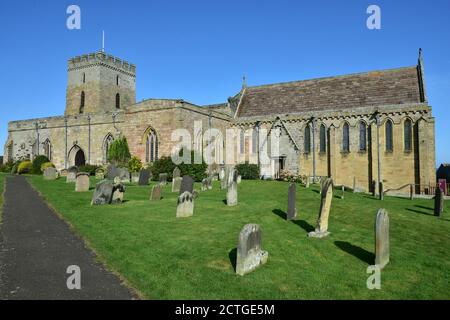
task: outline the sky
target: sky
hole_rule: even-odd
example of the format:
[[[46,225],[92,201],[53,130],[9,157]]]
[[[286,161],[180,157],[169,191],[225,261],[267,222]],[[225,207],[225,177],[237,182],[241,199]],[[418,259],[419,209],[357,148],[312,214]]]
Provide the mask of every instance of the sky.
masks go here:
[[[90,0],[23,0],[19,1],[2,1],[0,5],[0,62],[0,152],[7,139],[7,125],[9,121],[60,115],[64,113],[67,76],[67,60],[75,56],[98,51],[102,48],[102,30],[105,31],[105,52],[135,64],[137,68],[136,101],[148,98],[180,98],[200,105],[225,102],[240,90],[245,74],[248,86],[416,65],[419,48],[423,48],[426,83],[429,101],[436,119],[436,165],[450,161],[450,0],[409,1],[321,0],[296,1],[276,0],[176,0],[139,0],[118,1]],[[68,5],[79,5],[81,12],[81,30],[69,30],[66,25]],[[381,10],[381,30],[371,30],[366,26],[368,5],[378,5]]]

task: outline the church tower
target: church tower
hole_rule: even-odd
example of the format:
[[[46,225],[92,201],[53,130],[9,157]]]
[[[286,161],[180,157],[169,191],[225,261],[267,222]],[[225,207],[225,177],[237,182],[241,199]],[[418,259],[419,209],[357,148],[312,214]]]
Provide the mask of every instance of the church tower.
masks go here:
[[[130,105],[135,104],[136,68],[134,65],[115,57],[108,55],[103,52],[98,52],[72,58],[68,60],[68,79],[66,93],[66,106],[65,115],[72,115],[102,113],[118,111]]]

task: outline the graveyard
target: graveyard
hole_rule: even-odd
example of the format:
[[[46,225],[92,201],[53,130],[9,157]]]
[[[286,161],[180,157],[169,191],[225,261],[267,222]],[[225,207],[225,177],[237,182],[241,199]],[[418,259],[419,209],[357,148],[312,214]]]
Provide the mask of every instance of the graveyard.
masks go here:
[[[90,189],[86,192],[76,192],[74,183],[67,183],[65,178],[48,181],[39,176],[30,176],[26,178],[46,201],[84,240],[87,246],[95,251],[99,259],[107,268],[120,276],[145,299],[449,299],[450,265],[448,254],[450,247],[450,211],[447,205],[441,217],[434,216],[434,200],[386,197],[381,202],[369,194],[346,191],[343,198],[341,188],[334,189],[326,234],[323,238],[307,236],[315,231],[321,200],[318,184],[307,188],[302,184],[296,184],[295,193],[296,212],[288,214],[288,193],[289,183],[280,181],[242,180],[233,196],[233,204],[227,205],[227,190],[220,188],[220,181],[205,182],[209,187],[195,182],[193,214],[177,216],[178,192],[172,192],[172,183],[164,184],[157,200],[149,200],[152,190],[158,182],[154,181],[144,187],[134,183],[125,183],[122,203],[98,206],[90,205],[97,180],[90,176]],[[266,261],[257,268],[244,276],[236,274],[237,245],[241,230],[248,224],[259,224],[262,241],[261,245]],[[390,259],[381,272],[381,290],[368,290],[366,284],[369,275],[366,271],[369,266],[375,264],[375,219],[380,208],[384,208],[389,215]]]

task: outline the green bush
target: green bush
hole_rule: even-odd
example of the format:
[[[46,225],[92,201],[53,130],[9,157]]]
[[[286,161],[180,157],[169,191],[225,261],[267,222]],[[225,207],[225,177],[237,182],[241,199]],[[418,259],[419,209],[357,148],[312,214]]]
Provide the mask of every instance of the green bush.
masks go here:
[[[50,161],[47,157],[43,155],[38,155],[40,156],[35,157],[33,161],[32,162],[32,168],[30,173],[34,174],[38,174],[38,175],[42,174],[41,168],[42,164],[43,164]]]
[[[41,172],[43,173],[46,169],[51,167],[55,168],[55,165],[51,162],[45,162],[47,163],[43,163],[41,166]]]
[[[168,173],[168,181],[172,180],[173,171],[176,166],[172,161],[171,157],[164,156],[159,159],[151,164],[149,168],[152,173],[153,180],[159,180],[159,173]],[[187,175],[191,176],[195,181],[200,182],[207,176],[206,169],[207,171],[207,165],[204,161],[200,164],[187,164],[183,163],[177,166],[180,170],[182,176]],[[191,155],[191,161],[194,162],[194,153],[192,150]]]
[[[8,162],[4,164],[0,165],[0,172],[5,173],[11,173],[11,171],[14,165],[14,163],[10,161],[11,162]]]
[[[31,161],[27,160],[23,161],[19,164],[17,171],[18,174],[22,174],[31,173],[33,168],[32,163]]]
[[[115,166],[128,167],[128,162],[130,161],[131,157],[127,140],[125,137],[120,137],[113,141],[108,150],[108,159],[111,163],[115,165]]]
[[[134,173],[138,172],[142,169],[143,165],[141,161],[138,157],[134,156],[133,156],[129,162],[128,167],[130,172]]]
[[[19,160],[17,161],[13,164],[13,165],[11,169],[11,174],[17,174],[18,172],[18,168],[20,164],[23,161]]]
[[[94,176],[96,171],[99,167],[99,166],[87,164],[79,167],[79,172],[85,172],[92,176]]]
[[[252,180],[256,180],[260,179],[260,169],[258,165],[254,164],[245,163],[243,164],[238,164],[236,167],[237,170],[239,175],[241,175],[242,179]]]

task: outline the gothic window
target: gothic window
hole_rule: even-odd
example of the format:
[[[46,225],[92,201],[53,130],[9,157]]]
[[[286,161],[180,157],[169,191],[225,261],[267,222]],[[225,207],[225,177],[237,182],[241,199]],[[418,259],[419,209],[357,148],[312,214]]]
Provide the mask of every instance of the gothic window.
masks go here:
[[[240,129],[240,154],[244,154],[245,150],[245,133],[243,129]]]
[[[110,133],[105,137],[103,145],[103,163],[107,163],[108,161],[108,152],[110,147],[114,140],[114,137]]]
[[[118,92],[116,95],[116,109],[120,109],[120,95]]]
[[[324,124],[323,123],[320,127],[320,153],[326,153],[326,129]]]
[[[364,121],[361,121],[359,125],[359,147],[360,151],[366,151],[367,141],[367,134],[366,125]]]
[[[308,154],[311,150],[311,129],[309,124],[305,127],[304,138],[304,152]]]
[[[82,75],[82,82],[85,83],[86,81],[86,76],[84,72]]]
[[[404,145],[405,151],[409,152],[410,151],[412,150],[412,123],[410,119],[406,119],[406,120],[404,123]]]
[[[345,122],[343,126],[343,137],[342,148],[343,152],[350,152],[350,143],[349,130],[349,126],[347,122]]]
[[[157,160],[158,160],[158,139],[156,133],[152,130],[147,134],[146,139],[146,161],[147,163],[151,163]]]
[[[84,113],[85,99],[85,93],[83,90],[81,93],[80,106],[79,113],[82,114]]]
[[[257,153],[258,149],[258,128],[259,127],[255,126],[252,131],[252,153],[255,154]]]
[[[44,154],[51,162],[52,158],[52,147],[51,143],[49,139],[47,139],[43,144],[44,152]]]
[[[391,152],[393,151],[393,124],[391,120],[387,120],[385,127],[386,141],[386,151]]]

